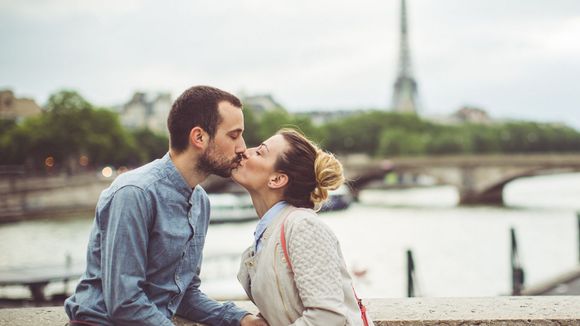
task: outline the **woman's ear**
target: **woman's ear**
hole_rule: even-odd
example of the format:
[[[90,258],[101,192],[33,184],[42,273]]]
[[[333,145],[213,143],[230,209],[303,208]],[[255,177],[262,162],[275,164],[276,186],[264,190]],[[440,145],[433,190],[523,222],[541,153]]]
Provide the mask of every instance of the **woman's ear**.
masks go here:
[[[189,138],[190,144],[196,148],[200,149],[204,149],[207,140],[209,140],[209,135],[200,127],[195,127],[190,130]]]
[[[282,188],[288,184],[288,177],[285,173],[281,173],[277,172],[270,176],[270,178],[268,182],[268,187],[272,189],[278,189]]]

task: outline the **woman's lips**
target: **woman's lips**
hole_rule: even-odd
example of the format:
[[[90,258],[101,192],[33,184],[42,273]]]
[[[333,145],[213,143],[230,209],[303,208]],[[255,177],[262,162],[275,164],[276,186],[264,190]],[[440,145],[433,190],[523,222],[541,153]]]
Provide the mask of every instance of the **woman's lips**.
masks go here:
[[[235,162],[234,170],[235,169],[236,169],[243,166],[244,161],[248,160],[247,159],[247,156],[243,155],[240,155],[240,159]]]

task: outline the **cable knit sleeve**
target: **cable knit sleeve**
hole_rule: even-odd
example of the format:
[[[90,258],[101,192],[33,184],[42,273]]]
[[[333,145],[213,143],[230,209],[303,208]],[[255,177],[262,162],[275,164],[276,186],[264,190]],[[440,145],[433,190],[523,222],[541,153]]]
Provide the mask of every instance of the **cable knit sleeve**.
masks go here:
[[[313,214],[307,214],[312,216],[295,219],[289,231],[288,250],[294,273],[294,280],[305,310],[302,315],[293,325],[345,325],[346,321],[343,290],[342,290],[340,269],[341,259],[338,253],[338,242],[333,232]]]

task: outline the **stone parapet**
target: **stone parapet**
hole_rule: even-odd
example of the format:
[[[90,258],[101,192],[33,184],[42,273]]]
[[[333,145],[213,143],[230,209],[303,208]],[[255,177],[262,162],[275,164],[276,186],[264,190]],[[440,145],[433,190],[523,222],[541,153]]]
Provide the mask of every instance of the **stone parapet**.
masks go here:
[[[381,326],[441,325],[452,326],[478,325],[483,326],[499,325],[503,326],[512,325],[580,325],[580,296],[549,296],[527,297],[516,297],[449,298],[413,298],[391,299],[372,299],[364,300],[376,325]],[[62,307],[45,307],[41,308],[0,309],[0,325],[22,326],[35,325],[55,325],[62,326],[66,324],[67,319]],[[243,308],[256,314],[257,309],[251,302],[245,301],[235,302]],[[178,326],[193,326],[198,324],[176,317],[174,323]]]

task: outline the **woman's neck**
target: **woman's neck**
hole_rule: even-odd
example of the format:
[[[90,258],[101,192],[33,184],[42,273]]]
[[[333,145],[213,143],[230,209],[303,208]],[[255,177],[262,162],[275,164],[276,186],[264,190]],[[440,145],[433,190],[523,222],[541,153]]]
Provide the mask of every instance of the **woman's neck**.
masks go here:
[[[269,209],[273,207],[279,201],[283,200],[281,194],[270,192],[272,191],[268,191],[264,193],[256,192],[249,192],[252,199],[253,205],[259,218],[261,219]]]

